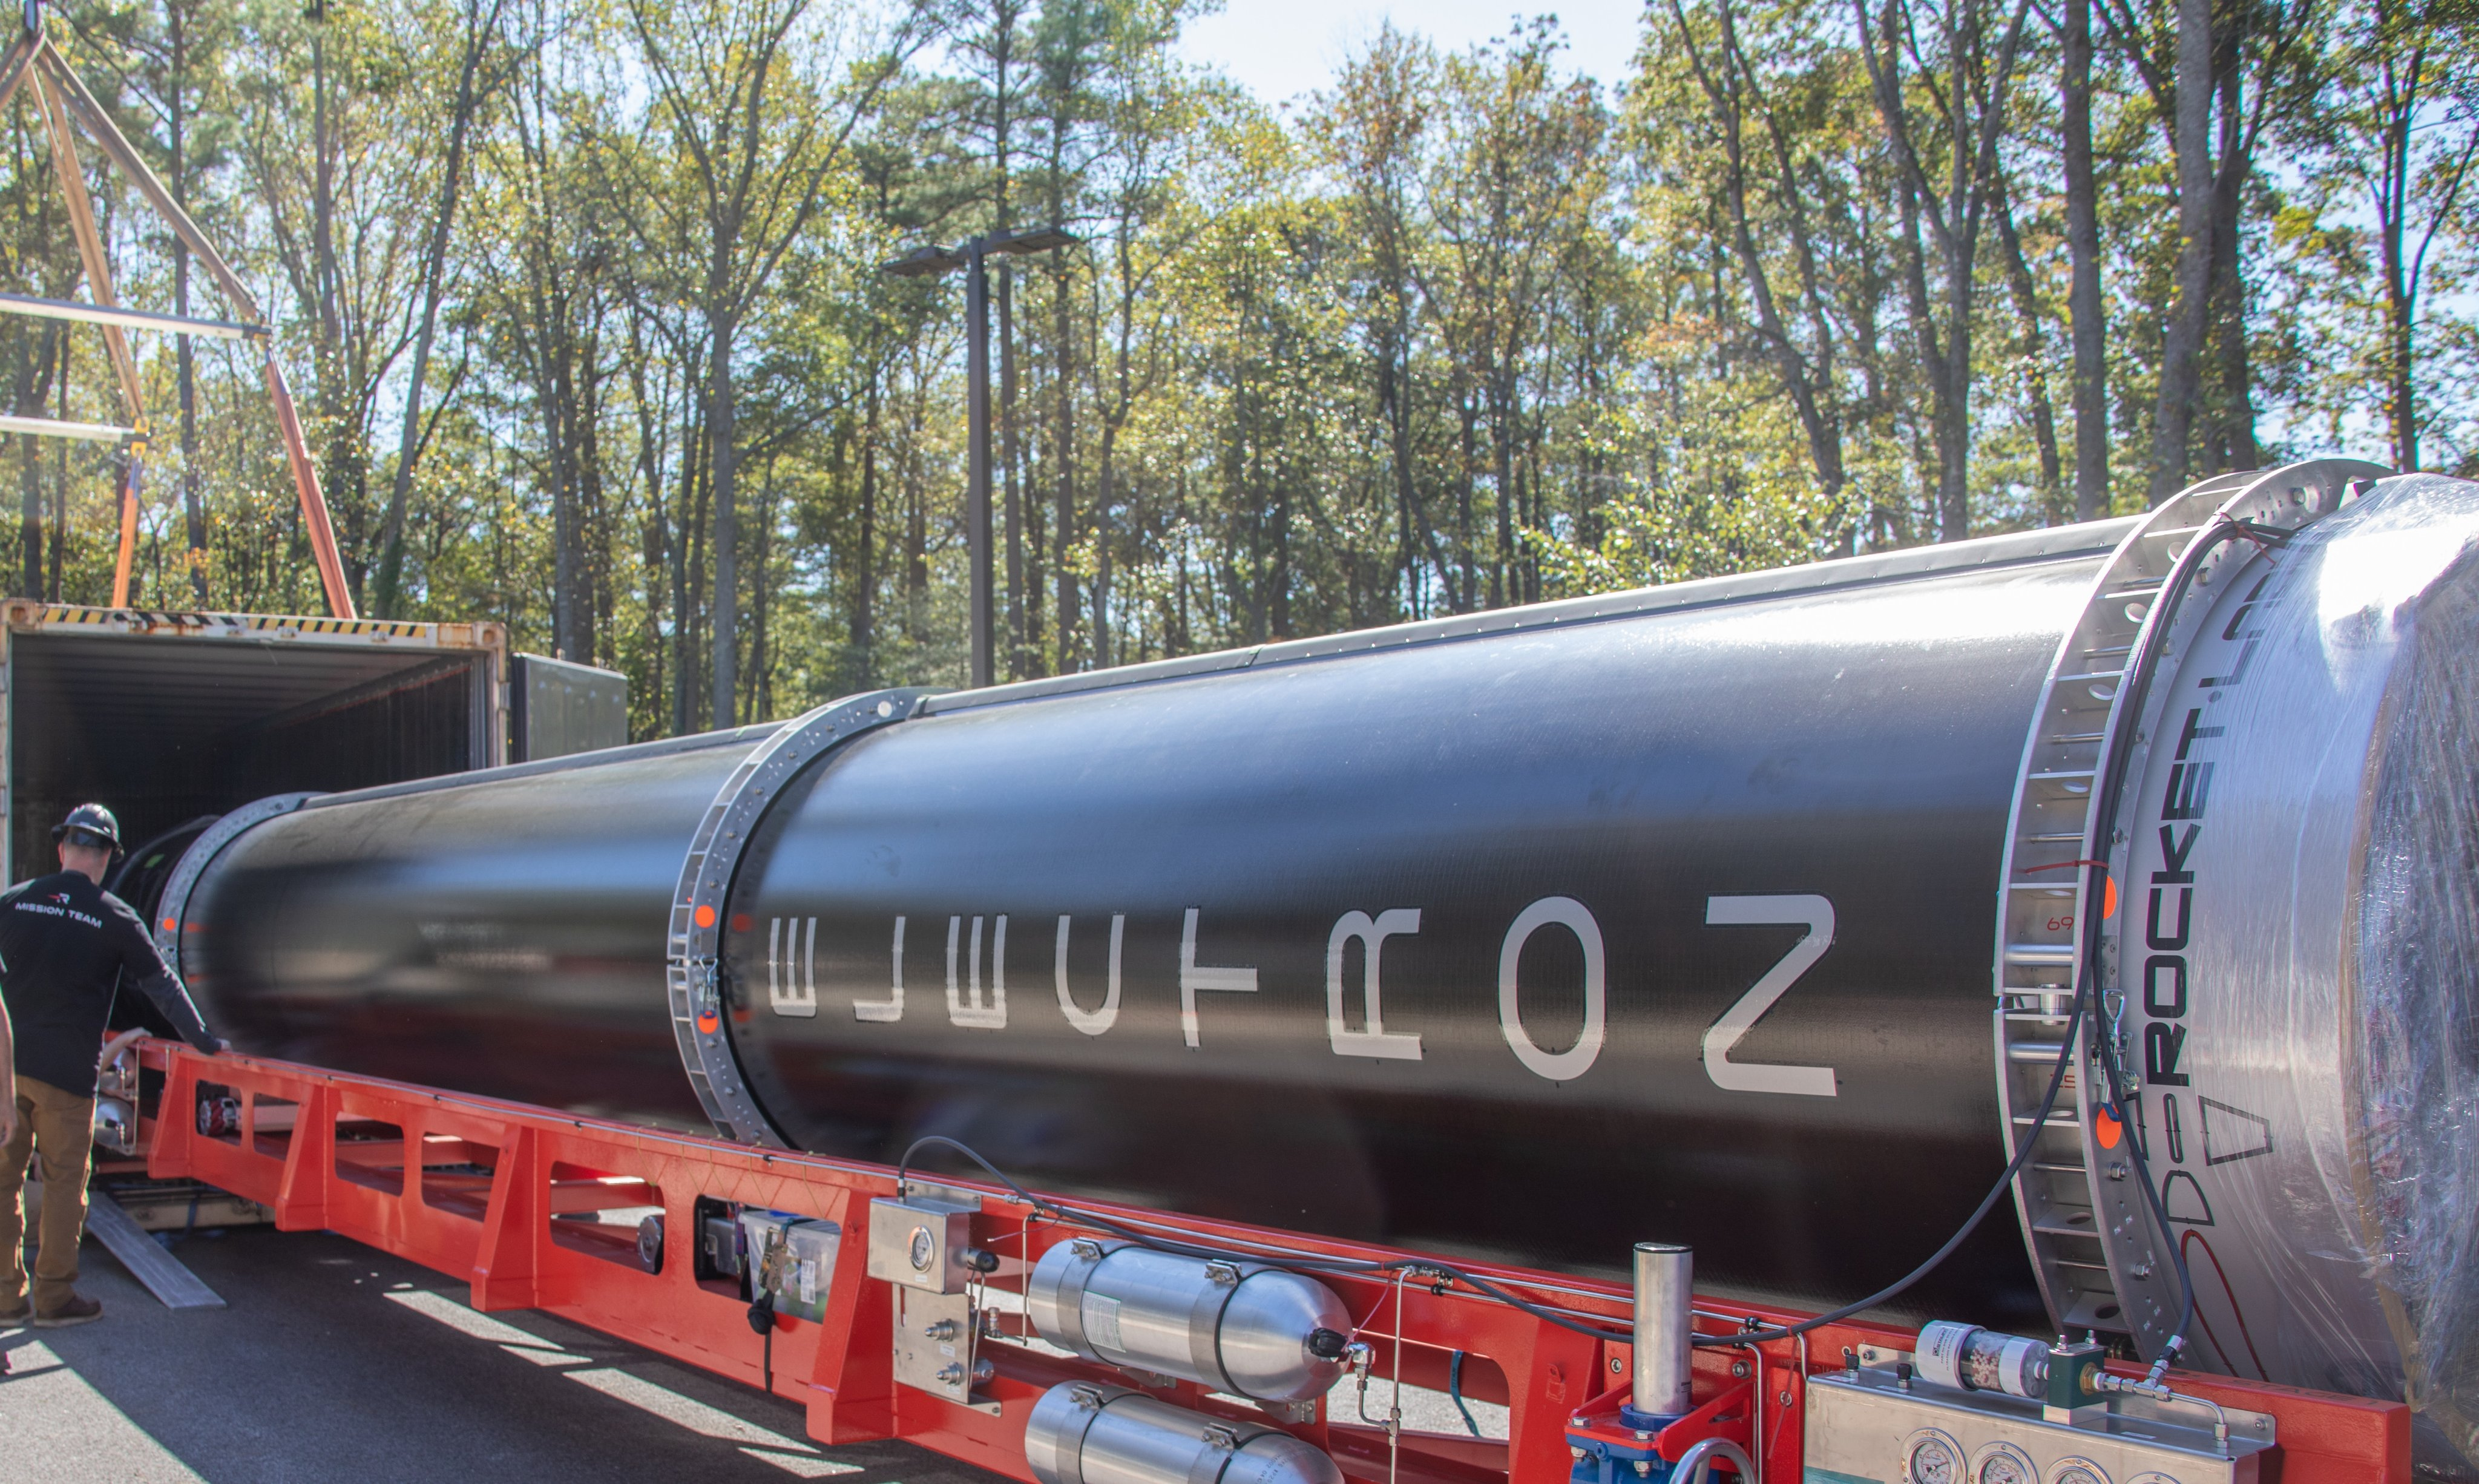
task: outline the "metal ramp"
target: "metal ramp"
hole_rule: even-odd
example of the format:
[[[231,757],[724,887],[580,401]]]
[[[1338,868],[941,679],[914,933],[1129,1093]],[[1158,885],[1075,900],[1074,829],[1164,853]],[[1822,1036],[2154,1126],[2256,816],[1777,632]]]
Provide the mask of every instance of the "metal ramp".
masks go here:
[[[144,1231],[109,1194],[90,1190],[86,1228],[125,1268],[169,1309],[226,1308],[225,1301]]]

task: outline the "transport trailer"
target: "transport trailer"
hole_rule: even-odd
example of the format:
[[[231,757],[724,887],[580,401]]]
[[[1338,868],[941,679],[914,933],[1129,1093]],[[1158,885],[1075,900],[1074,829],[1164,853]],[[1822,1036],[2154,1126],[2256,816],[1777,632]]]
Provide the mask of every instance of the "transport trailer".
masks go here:
[[[418,783],[259,800],[202,832],[150,915],[240,1059],[167,1049],[150,1173],[201,1181],[473,1278],[479,1304],[544,1306],[807,1401],[822,1441],[902,1434],[1022,1478],[1701,1477],[2045,1484],[2409,1477],[2472,1478],[2479,1410],[2472,1009],[2479,1001],[2479,483],[2328,461],[2206,481],[2144,517],[951,695],[873,693],[787,723]],[[1510,1404],[1504,1442],[1408,1433],[1358,1386],[1399,1375]]]

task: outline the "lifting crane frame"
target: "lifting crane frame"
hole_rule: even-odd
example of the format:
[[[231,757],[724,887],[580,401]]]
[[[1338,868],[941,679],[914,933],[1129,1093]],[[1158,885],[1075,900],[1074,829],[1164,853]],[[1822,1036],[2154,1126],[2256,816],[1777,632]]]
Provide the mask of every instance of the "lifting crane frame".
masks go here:
[[[264,373],[331,618],[357,618],[327,508],[292,395],[274,354],[272,336],[255,299],[212,242],[146,165],[56,47],[44,28],[41,0],[27,0],[23,32],[0,57],[0,109],[28,84],[41,117],[92,303],[0,294],[0,312],[99,325],[103,334],[130,425],[84,423],[17,416],[0,417],[0,432],[122,443],[118,540],[112,607],[128,606],[144,456],[150,435],[139,374],[126,339],[131,329],[255,341],[264,350]],[[221,320],[128,309],[119,305],[71,126],[73,122],[133,184],[201,264],[241,319]],[[189,555],[194,570],[205,554],[193,548]]]
[[[1014,1479],[1031,1479],[1023,1436],[1035,1401],[1063,1380],[1127,1385],[1129,1374],[1025,1343],[1022,1311],[1003,1312],[1040,1255],[1058,1242],[1104,1234],[1043,1215],[1003,1188],[938,1176],[941,1190],[978,1201],[970,1241],[1000,1259],[983,1296],[999,1328],[980,1348],[996,1371],[971,1404],[951,1401],[895,1379],[892,1286],[866,1275],[870,1200],[897,1194],[896,1171],[882,1165],[765,1149],[300,1065],[148,1041],[138,1052],[156,1094],[139,1129],[150,1177],[198,1180],[270,1208],[279,1230],[329,1230],[470,1283],[475,1310],[538,1309],[806,1406],[808,1436],[829,1446],[898,1437]],[[1572,1468],[1567,1429],[1616,1404],[1630,1377],[1630,1345],[1577,1334],[1484,1295],[1445,1275],[1415,1267],[1383,1274],[1319,1272],[1349,1308],[1369,1356],[1364,1377],[1444,1390],[1510,1407],[1507,1440],[1409,1431],[1385,1414],[1351,1416],[1348,1378],[1303,1420],[1286,1420],[1166,1377],[1148,1378],[1166,1401],[1229,1420],[1280,1425],[1330,1454],[1350,1478],[1403,1484],[1565,1484]],[[1696,1413],[1659,1435],[1664,1457],[1675,1458],[1701,1436],[1725,1436],[1751,1452],[1763,1484],[1801,1484],[1806,1377],[1868,1347],[1908,1352],[1915,1337],[1885,1325],[1843,1321],[1792,1340],[1696,1349]],[[2178,1390],[2277,1419],[2284,1484],[2408,1484],[2411,1451],[2408,1407],[2188,1372]],[[762,1336],[734,1287],[700,1278],[694,1256],[701,1202],[728,1201],[837,1223],[842,1232],[819,1321],[779,1316]],[[1188,1241],[1296,1258],[1395,1259],[1409,1255],[1370,1245],[1082,1201],[1075,1209]],[[1457,1266],[1575,1319],[1624,1332],[1631,1299],[1623,1284],[1486,1264]],[[1697,1327],[1711,1336],[1801,1318],[1794,1312],[1698,1296]],[[629,1226],[594,1222],[595,1212],[660,1209],[666,1248],[649,1270]]]

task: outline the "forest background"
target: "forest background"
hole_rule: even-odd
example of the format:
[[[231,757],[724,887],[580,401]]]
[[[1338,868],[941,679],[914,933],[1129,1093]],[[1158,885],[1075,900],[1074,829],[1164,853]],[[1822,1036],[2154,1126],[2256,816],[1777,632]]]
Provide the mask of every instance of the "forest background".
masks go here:
[[[1272,107],[1176,52],[1199,0],[75,0],[49,17],[55,39],[268,306],[364,612],[506,622],[522,646],[626,671],[639,737],[782,715],[880,683],[959,684],[966,669],[961,287],[879,271],[920,244],[1056,222],[1081,242],[995,269],[1001,675],[1020,678],[2141,509],[2197,476],[2326,452],[2479,473],[2479,26],[2465,0],[1651,0],[1635,56],[1568,60],[1553,17],[1516,18],[1495,42],[1454,53],[1381,29],[1320,92]],[[268,612],[321,611],[256,352],[228,341],[144,335],[140,365],[155,418],[134,603]],[[0,534],[11,591],[93,603],[110,591],[116,450],[10,435],[0,448],[21,512]],[[61,296],[84,292],[42,123],[23,93],[0,124],[0,291]],[[14,318],[0,327],[0,375],[17,414],[116,422],[116,388],[91,328]],[[227,314],[187,252],[87,150],[124,303]]]

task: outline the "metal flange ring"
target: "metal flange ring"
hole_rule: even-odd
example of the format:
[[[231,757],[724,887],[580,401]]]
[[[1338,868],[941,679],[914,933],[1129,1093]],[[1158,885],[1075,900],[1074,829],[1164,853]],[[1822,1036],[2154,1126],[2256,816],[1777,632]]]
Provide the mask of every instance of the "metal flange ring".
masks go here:
[[[692,838],[671,905],[666,958],[667,999],[677,1042],[690,1083],[720,1137],[741,1142],[788,1147],[748,1089],[723,1025],[720,946],[730,890],[744,851],[765,811],[798,773],[851,736],[910,717],[929,690],[908,688],[873,692],[830,703],[786,725],[751,753],[723,782]]]
[[[2336,510],[2352,483],[2390,473],[2354,460],[2316,460],[2266,472],[2234,472],[2194,484],[2157,507],[2104,564],[2053,659],[2021,759],[2003,858],[1994,962],[1996,1071],[2007,1155],[2032,1140],[2041,1146],[2015,1180],[2018,1214],[2042,1294],[2057,1328],[2125,1334],[2148,1359],[2171,1337],[2180,1314],[2175,1284],[2152,1281],[2172,1260],[2119,1145],[2128,1133],[2108,1115],[2093,1048],[2110,1027],[2085,1023],[2070,1048],[2061,1041],[2079,987],[2091,979],[2115,995],[2113,938],[2103,938],[2104,962],[2087,961],[2090,918],[2108,918],[2123,841],[2111,838],[2116,787],[2148,747],[2147,716],[2160,702],[2141,694],[2145,656],[2178,652],[2210,604],[2168,605],[2165,596],[2258,559],[2257,551],[2203,538],[2231,521],[2287,533]],[[2072,1101],[2038,1122],[2040,1099],[2060,1054],[2068,1058]]]
[[[183,940],[188,934],[190,898],[210,865],[232,841],[266,820],[294,811],[307,803],[323,795],[312,791],[273,795],[223,814],[192,844],[168,878],[150,927],[159,952],[186,982],[194,970],[183,961]]]

